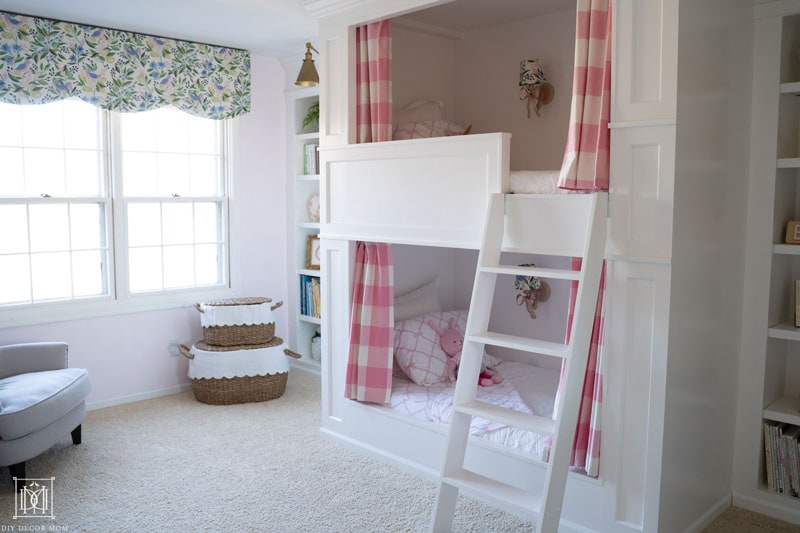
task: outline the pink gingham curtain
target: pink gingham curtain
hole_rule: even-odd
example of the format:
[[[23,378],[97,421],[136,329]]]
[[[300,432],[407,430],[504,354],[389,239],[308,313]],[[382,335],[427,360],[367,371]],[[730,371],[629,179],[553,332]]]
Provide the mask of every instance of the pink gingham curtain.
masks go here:
[[[392,250],[389,244],[357,242],[350,329],[350,343],[346,376],[345,397],[355,400],[376,403],[388,403],[391,397],[394,326]],[[359,143],[391,140],[391,46],[389,21],[380,21],[356,28],[356,51],[358,60],[356,69],[357,95],[356,119]]]
[[[605,293],[606,265],[604,261],[602,269],[585,374],[577,423],[570,463],[570,467],[583,469],[588,476],[597,477],[599,474],[603,389],[604,341]],[[574,316],[578,282],[574,280],[571,285],[566,338],[569,343],[571,329]],[[572,258],[572,270],[581,270],[582,258]],[[558,392],[560,396],[564,377],[564,368],[562,364],[562,374]]]
[[[358,143],[385,141],[391,140],[392,124],[391,58],[391,27],[389,19],[361,26],[356,28],[356,50],[357,58],[356,77],[357,99],[356,116],[357,138]]]
[[[611,0],[577,0],[575,59],[572,102],[567,143],[558,182],[560,188],[576,190],[609,190],[609,163],[610,133],[608,127],[610,115],[611,67]]]
[[[392,254],[391,248],[388,244],[358,242],[357,246],[351,314],[349,355],[346,373],[346,397],[359,401],[377,403],[388,403],[391,395],[394,327],[394,306]]]

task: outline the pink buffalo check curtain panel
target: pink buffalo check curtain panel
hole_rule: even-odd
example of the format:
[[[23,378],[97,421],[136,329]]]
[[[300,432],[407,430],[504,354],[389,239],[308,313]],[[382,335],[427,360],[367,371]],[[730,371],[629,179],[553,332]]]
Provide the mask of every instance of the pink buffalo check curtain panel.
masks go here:
[[[582,469],[590,476],[597,477],[599,474],[603,389],[604,343],[604,306],[606,266],[604,261],[601,273],[600,283],[592,331],[575,435],[572,452],[570,466]],[[571,285],[566,339],[568,343],[574,315],[578,283],[574,280]],[[580,270],[582,262],[581,258],[572,258],[572,270]],[[565,369],[563,365],[561,379],[563,383]],[[559,394],[561,394],[561,386],[559,386]]]
[[[609,165],[610,137],[608,126],[610,120],[612,0],[577,0],[575,58],[572,105],[567,143],[559,179],[559,187],[573,190],[608,191],[610,182],[610,169]],[[604,261],[598,295],[579,412],[579,416],[572,450],[571,467],[583,469],[589,476],[597,477],[599,472],[603,379],[604,325],[604,302],[606,267]],[[577,293],[577,282],[572,282],[568,314],[567,337],[568,341],[574,315]],[[581,270],[581,258],[572,258],[572,270]]]
[[[390,245],[358,242],[356,246],[356,259],[351,314],[349,351],[344,396],[354,400],[376,403],[388,403],[391,397],[394,329],[394,307],[392,254]],[[392,125],[391,106],[391,46],[389,21],[381,21],[356,28],[357,78],[357,101],[356,118],[359,143],[390,140]]]
[[[357,56],[356,75],[357,104],[356,111],[357,139],[359,143],[385,141],[391,140],[392,124],[391,75],[391,27],[389,19],[362,26],[356,27],[356,52]]]
[[[346,374],[346,397],[360,401],[378,403],[388,403],[391,395],[394,328],[394,308],[393,273],[391,248],[388,244],[357,242],[351,315],[349,356]]]
[[[611,67],[611,0],[578,0],[577,5],[575,57],[572,101],[567,142],[559,178],[559,188],[578,190],[609,190],[609,164],[610,136],[608,125],[610,117]]]

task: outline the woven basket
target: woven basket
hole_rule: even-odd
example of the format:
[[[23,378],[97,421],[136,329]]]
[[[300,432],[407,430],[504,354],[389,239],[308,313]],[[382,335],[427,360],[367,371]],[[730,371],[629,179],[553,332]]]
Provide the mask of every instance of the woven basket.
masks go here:
[[[235,346],[264,344],[269,342],[273,339],[275,332],[275,322],[261,324],[241,325],[207,326],[202,327],[205,342],[210,345],[217,346]],[[203,305],[212,306],[249,305],[256,305],[271,302],[271,298],[259,297],[245,297],[229,299],[206,301]],[[271,306],[271,311],[279,308],[284,302],[280,301]],[[201,305],[196,303],[195,306],[198,311],[203,312]]]
[[[288,372],[260,376],[247,376],[228,378],[199,378],[191,379],[193,393],[197,401],[208,404],[217,405],[227,405],[252,402],[261,402],[277,398],[283,395],[288,377]],[[196,345],[199,349],[210,351],[229,351],[241,349],[253,349],[253,346],[242,347],[238,346],[221,348],[211,346],[199,341]],[[188,345],[180,344],[179,349],[180,353],[189,359],[195,358]],[[277,346],[283,343],[282,339],[276,337],[266,346],[258,346],[263,347]],[[300,355],[288,349],[284,349],[285,354],[298,359]]]

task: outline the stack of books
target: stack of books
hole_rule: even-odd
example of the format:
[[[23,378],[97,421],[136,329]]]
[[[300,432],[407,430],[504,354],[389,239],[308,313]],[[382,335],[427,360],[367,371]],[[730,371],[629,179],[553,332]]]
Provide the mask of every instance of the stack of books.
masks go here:
[[[800,426],[772,421],[763,421],[765,457],[765,463],[767,474],[767,485],[770,490],[796,497],[800,494],[800,449],[798,449],[798,438],[800,434]]]
[[[319,144],[306,144],[303,148],[303,173],[306,175],[314,175],[319,174]]]
[[[315,318],[321,318],[320,289],[320,281],[318,277],[304,275],[300,275],[300,314]]]

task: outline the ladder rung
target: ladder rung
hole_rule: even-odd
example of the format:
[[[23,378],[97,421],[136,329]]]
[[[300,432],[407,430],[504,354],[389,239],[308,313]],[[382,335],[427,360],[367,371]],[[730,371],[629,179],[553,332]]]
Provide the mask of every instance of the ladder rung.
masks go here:
[[[482,272],[493,273],[507,275],[534,276],[549,279],[580,280],[581,271],[571,270],[533,267],[511,266],[499,265],[497,266],[486,266],[478,268]]]
[[[464,469],[445,475],[442,479],[442,483],[455,487],[465,494],[477,499],[490,502],[494,506],[506,509],[518,515],[535,520],[540,511],[541,503],[541,496],[494,480]]]
[[[490,332],[486,332],[476,335],[468,335],[465,339],[466,342],[476,342],[488,345],[508,348],[516,350],[552,356],[564,358],[568,357],[570,353],[570,347],[565,344],[557,343],[524,337],[515,336]]]
[[[458,405],[454,405],[455,411],[473,416],[482,418],[536,433],[552,437],[555,433],[555,421],[550,418],[543,417],[529,413],[526,413],[476,400],[471,401]]]

